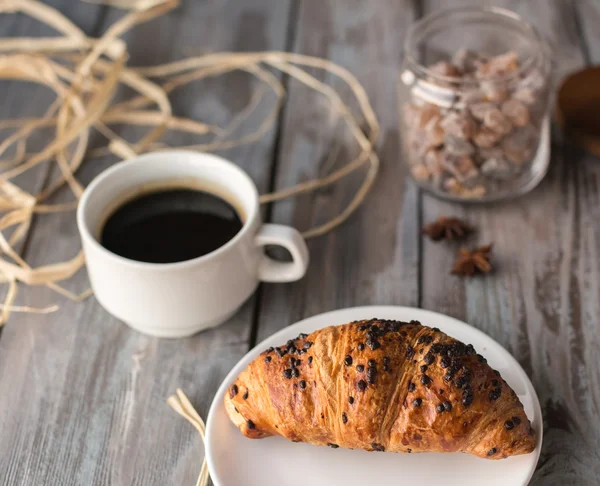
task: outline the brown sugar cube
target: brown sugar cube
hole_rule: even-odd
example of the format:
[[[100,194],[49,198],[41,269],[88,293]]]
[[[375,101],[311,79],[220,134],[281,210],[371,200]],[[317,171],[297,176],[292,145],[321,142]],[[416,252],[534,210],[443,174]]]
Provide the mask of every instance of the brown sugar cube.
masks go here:
[[[521,165],[530,159],[537,144],[538,140],[535,128],[530,125],[524,127],[513,131],[510,135],[506,136],[502,142],[501,146],[507,159],[516,165]]]
[[[474,143],[479,147],[484,148],[490,148],[494,146],[503,136],[497,132],[496,132],[485,126],[481,126],[473,138]]]
[[[504,75],[516,71],[519,67],[519,63],[517,53],[513,51],[510,51],[503,54],[491,57],[488,61],[479,66],[476,72],[476,76],[479,78],[495,77]]]
[[[466,107],[469,107],[474,104],[482,102],[485,98],[485,93],[480,89],[471,89],[460,94],[460,103]]]
[[[487,192],[487,188],[481,184],[475,186],[471,188],[463,188],[460,192],[461,197],[468,199],[475,199],[483,197]]]
[[[512,130],[512,125],[509,119],[505,116],[502,113],[499,109],[495,108],[494,109],[487,111],[484,117],[483,122],[486,127],[495,132],[501,135],[505,135]]]
[[[444,148],[447,153],[454,155],[474,155],[475,149],[471,143],[461,138],[456,137],[452,135],[447,135],[444,140]]]
[[[463,182],[476,178],[478,176],[479,172],[472,158],[468,156],[458,156],[446,153],[441,161],[442,167],[454,176],[458,181]]]
[[[495,179],[503,180],[508,178],[512,176],[514,172],[513,167],[502,157],[490,157],[483,162],[481,166],[481,172],[484,176],[489,177]]]
[[[528,124],[530,120],[530,114],[528,109],[523,102],[514,99],[510,99],[503,103],[501,109],[502,113],[507,117],[514,126],[518,127],[522,127]]]
[[[532,89],[527,87],[523,87],[517,89],[513,94],[513,98],[522,102],[528,105],[531,105],[535,103],[537,99],[536,92]]]
[[[451,177],[444,181],[443,188],[449,193],[453,195],[459,196],[466,199],[473,199],[477,198],[482,197],[487,193],[487,189],[482,185],[480,184],[470,188],[465,187],[453,177]]]
[[[476,120],[483,121],[487,113],[492,110],[497,109],[496,103],[486,102],[480,102],[469,105],[468,108],[471,114]]]
[[[447,135],[451,135],[461,139],[469,139],[473,134],[475,129],[475,125],[474,121],[466,111],[461,112],[451,112],[443,118],[441,125]]]
[[[424,132],[426,139],[426,143],[428,147],[438,147],[443,143],[444,139],[445,133],[441,125],[441,117],[434,117],[428,122],[424,128]]]
[[[448,192],[455,195],[459,195],[462,189],[463,189],[461,185],[454,177],[450,177],[444,181],[443,188]]]
[[[509,92],[503,84],[495,82],[481,82],[481,89],[484,94],[485,100],[496,103],[500,103],[508,99],[510,95]]]
[[[408,103],[403,106],[403,115],[406,126],[410,129],[423,129],[431,119],[440,116],[440,109],[435,105],[427,103],[422,105],[417,105]]]

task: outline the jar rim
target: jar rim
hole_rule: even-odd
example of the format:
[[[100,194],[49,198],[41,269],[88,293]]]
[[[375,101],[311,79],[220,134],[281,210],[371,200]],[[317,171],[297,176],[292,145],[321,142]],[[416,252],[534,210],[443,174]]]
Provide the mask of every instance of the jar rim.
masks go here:
[[[437,10],[426,15],[412,24],[408,29],[404,44],[404,60],[411,66],[411,70],[416,74],[444,83],[457,86],[483,82],[505,82],[518,77],[535,63],[538,58],[548,52],[547,44],[533,25],[516,12],[501,7],[491,6],[465,6],[463,7],[452,7]],[[474,80],[470,79],[467,80],[441,74],[432,70],[418,61],[413,54],[416,47],[415,42],[415,36],[418,31],[431,23],[459,14],[470,14],[487,14],[492,17],[510,21],[522,29],[524,34],[529,35],[530,39],[539,45],[540,49],[536,49],[522,62],[517,70],[499,76],[495,75]]]

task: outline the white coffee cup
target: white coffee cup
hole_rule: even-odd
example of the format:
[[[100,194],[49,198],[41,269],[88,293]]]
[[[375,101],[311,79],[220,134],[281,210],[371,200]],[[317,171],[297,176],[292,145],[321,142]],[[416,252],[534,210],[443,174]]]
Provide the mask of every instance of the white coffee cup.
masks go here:
[[[144,155],[118,164],[100,174],[86,189],[80,201],[77,213],[77,222],[84,249],[89,277],[97,299],[107,311],[142,333],[160,337],[183,337],[220,324],[230,318],[255,290],[259,282],[288,282],[298,280],[305,274],[309,259],[307,247],[299,232],[288,226],[261,223],[257,188],[246,173],[232,163],[215,155],[184,151],[165,151]],[[145,193],[168,187],[193,187],[213,194],[227,201],[235,208],[243,222],[243,227],[235,237],[215,251],[191,260],[173,263],[147,263],[124,258],[104,248],[99,241],[101,229],[112,212],[126,201]],[[264,253],[264,245],[278,245],[287,249],[292,257],[292,262],[277,262]]]

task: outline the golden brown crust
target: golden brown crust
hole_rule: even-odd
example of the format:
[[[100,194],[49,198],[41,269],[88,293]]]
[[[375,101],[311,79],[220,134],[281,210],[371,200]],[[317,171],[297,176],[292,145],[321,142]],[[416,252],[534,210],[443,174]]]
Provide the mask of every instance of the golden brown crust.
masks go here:
[[[439,331],[415,322],[384,321],[374,319],[321,329],[307,336],[303,334],[283,346],[265,351],[245,369],[225,396],[225,406],[232,421],[247,437],[254,438],[281,435],[291,440],[338,447],[397,452],[464,452],[486,458],[495,459],[532,452],[535,447],[535,434],[515,393],[471,346],[467,346]]]

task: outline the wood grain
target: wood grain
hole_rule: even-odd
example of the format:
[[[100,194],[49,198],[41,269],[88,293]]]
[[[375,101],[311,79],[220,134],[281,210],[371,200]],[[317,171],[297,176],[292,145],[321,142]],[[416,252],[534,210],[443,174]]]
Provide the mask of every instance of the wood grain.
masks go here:
[[[204,418],[219,384],[236,361],[247,351],[253,316],[252,300],[226,325],[186,340],[159,340],[140,335],[107,314],[92,297],[83,304],[64,302],[59,312],[45,317],[22,315],[7,323],[0,344],[0,484],[47,485],[137,485],[194,484],[203,456],[195,430],[167,406],[166,399],[178,387],[183,387]],[[152,64],[208,51],[284,49],[289,1],[253,0],[242,2],[183,2],[180,8],[169,15],[133,30],[128,36],[132,64]],[[256,86],[247,75],[232,75],[224,80],[194,84],[173,95],[174,111],[179,114],[224,123],[242,106],[248,102]],[[26,252],[33,265],[71,258],[80,248],[73,213],[45,217],[37,222]],[[259,143],[223,153],[246,169],[264,192],[269,182],[274,132]],[[20,300],[40,305],[57,300],[58,296],[45,288],[24,288]],[[88,161],[77,176],[86,184],[100,171],[115,162],[114,157]],[[91,20],[102,20],[98,34],[123,13],[108,8],[103,20],[95,7],[86,6]],[[72,291],[81,292],[89,285],[83,271],[69,284]],[[173,135],[168,142],[178,144],[194,142]],[[63,191],[55,201],[70,200],[71,195]],[[257,119],[264,115],[267,105],[258,108]],[[131,138],[138,134],[121,130],[120,135]]]
[[[260,305],[258,341],[301,318],[341,307],[374,304],[418,305],[418,229],[417,190],[407,182],[406,167],[399,158],[395,84],[401,60],[401,45],[406,29],[415,15],[411,1],[386,1],[366,3],[357,1],[309,0],[301,3],[294,52],[327,58],[349,69],[364,86],[381,123],[381,138],[378,145],[382,166],[376,185],[361,208],[342,226],[329,234],[308,241],[312,260],[306,278],[296,283],[285,285],[265,285]],[[282,188],[318,176],[347,161],[356,152],[338,116],[333,116],[321,97],[292,82],[290,87],[277,170],[276,188]],[[331,188],[276,204],[273,213],[273,221],[305,229],[339,214],[359,180],[350,178]],[[320,73],[313,74],[338,89],[349,100],[349,93],[338,81]]]
[[[600,289],[598,282],[598,255],[599,249],[597,187],[598,167],[576,150],[562,143],[561,133],[554,133],[551,169],[545,180],[532,193],[516,200],[487,206],[459,206],[441,202],[427,195],[423,196],[424,221],[429,221],[444,213],[461,216],[478,227],[478,234],[467,246],[494,242],[496,272],[488,277],[464,280],[448,274],[457,247],[423,241],[422,307],[456,316],[485,331],[512,352],[528,373],[539,395],[545,421],[544,444],[538,468],[531,485],[598,485],[600,457],[597,446],[600,440],[600,430],[585,425],[598,422],[600,395],[597,385],[600,378],[598,304]],[[556,80],[583,65],[582,40],[579,34],[574,7],[578,2],[541,2],[532,1],[496,1],[487,3],[515,10],[536,26],[553,45]],[[425,14],[447,2],[424,1]],[[468,1],[455,4],[482,4]],[[596,465],[586,469],[585,464]]]
[[[369,304],[418,305],[461,318],[495,338],[518,358],[531,378],[542,402],[545,421],[544,449],[532,485],[597,485],[600,477],[600,259],[600,163],[565,143],[555,129],[551,172],[535,191],[517,200],[482,207],[447,204],[419,192],[409,180],[400,153],[395,85],[402,58],[401,47],[407,26],[417,16],[441,7],[470,4],[504,6],[525,16],[551,41],[555,51],[556,80],[589,62],[600,62],[599,7],[593,0],[452,0],[361,2],[357,0],[248,0],[241,2],[222,0],[188,1],[166,17],[135,29],[127,36],[134,65],[152,64],[217,50],[284,49],[291,38],[294,51],[328,58],[350,69],[365,87],[383,127],[378,149],[383,167],[375,188],[364,205],[341,229],[309,242],[312,262],[305,280],[292,284],[266,285],[228,324],[186,340],[157,340],[137,334],[105,313],[93,298],[82,304],[64,303],[58,313],[48,316],[16,315],[2,331],[0,347],[0,485],[193,484],[203,456],[192,428],[166,406],[165,398],[181,385],[204,417],[223,377],[253,343],[304,317],[336,308]],[[346,160],[355,151],[339,119],[332,115],[319,96],[290,81],[288,103],[281,126],[258,144],[222,153],[246,169],[262,191],[286,187],[324,173]],[[431,243],[418,235],[421,224],[443,214],[463,216],[479,228],[468,246],[494,241],[496,273],[481,279],[463,280],[447,274],[458,246]],[[174,112],[222,124],[249,101],[256,87],[245,74],[233,74],[224,81],[211,80],[191,85],[173,94]],[[265,215],[273,221],[304,229],[338,214],[359,177],[339,185],[292,201],[279,202]],[[23,250],[33,265],[73,257],[80,247],[72,214],[41,217]],[[51,99],[43,88],[4,83],[0,117],[34,114]],[[98,35],[123,13],[115,10],[67,0],[51,1],[88,33]],[[0,16],[0,35],[49,35],[33,20]],[[27,288],[19,295],[19,302],[45,306],[58,298],[46,288]],[[109,157],[88,162],[78,176],[85,184],[116,160]],[[43,170],[18,183],[37,189],[57,174]],[[88,287],[84,271],[69,284],[76,293]],[[197,140],[173,135],[170,144],[190,143]],[[317,77],[340,89],[338,81],[315,71]],[[135,138],[140,133],[120,131],[121,136]],[[65,191],[55,201],[71,200]]]

